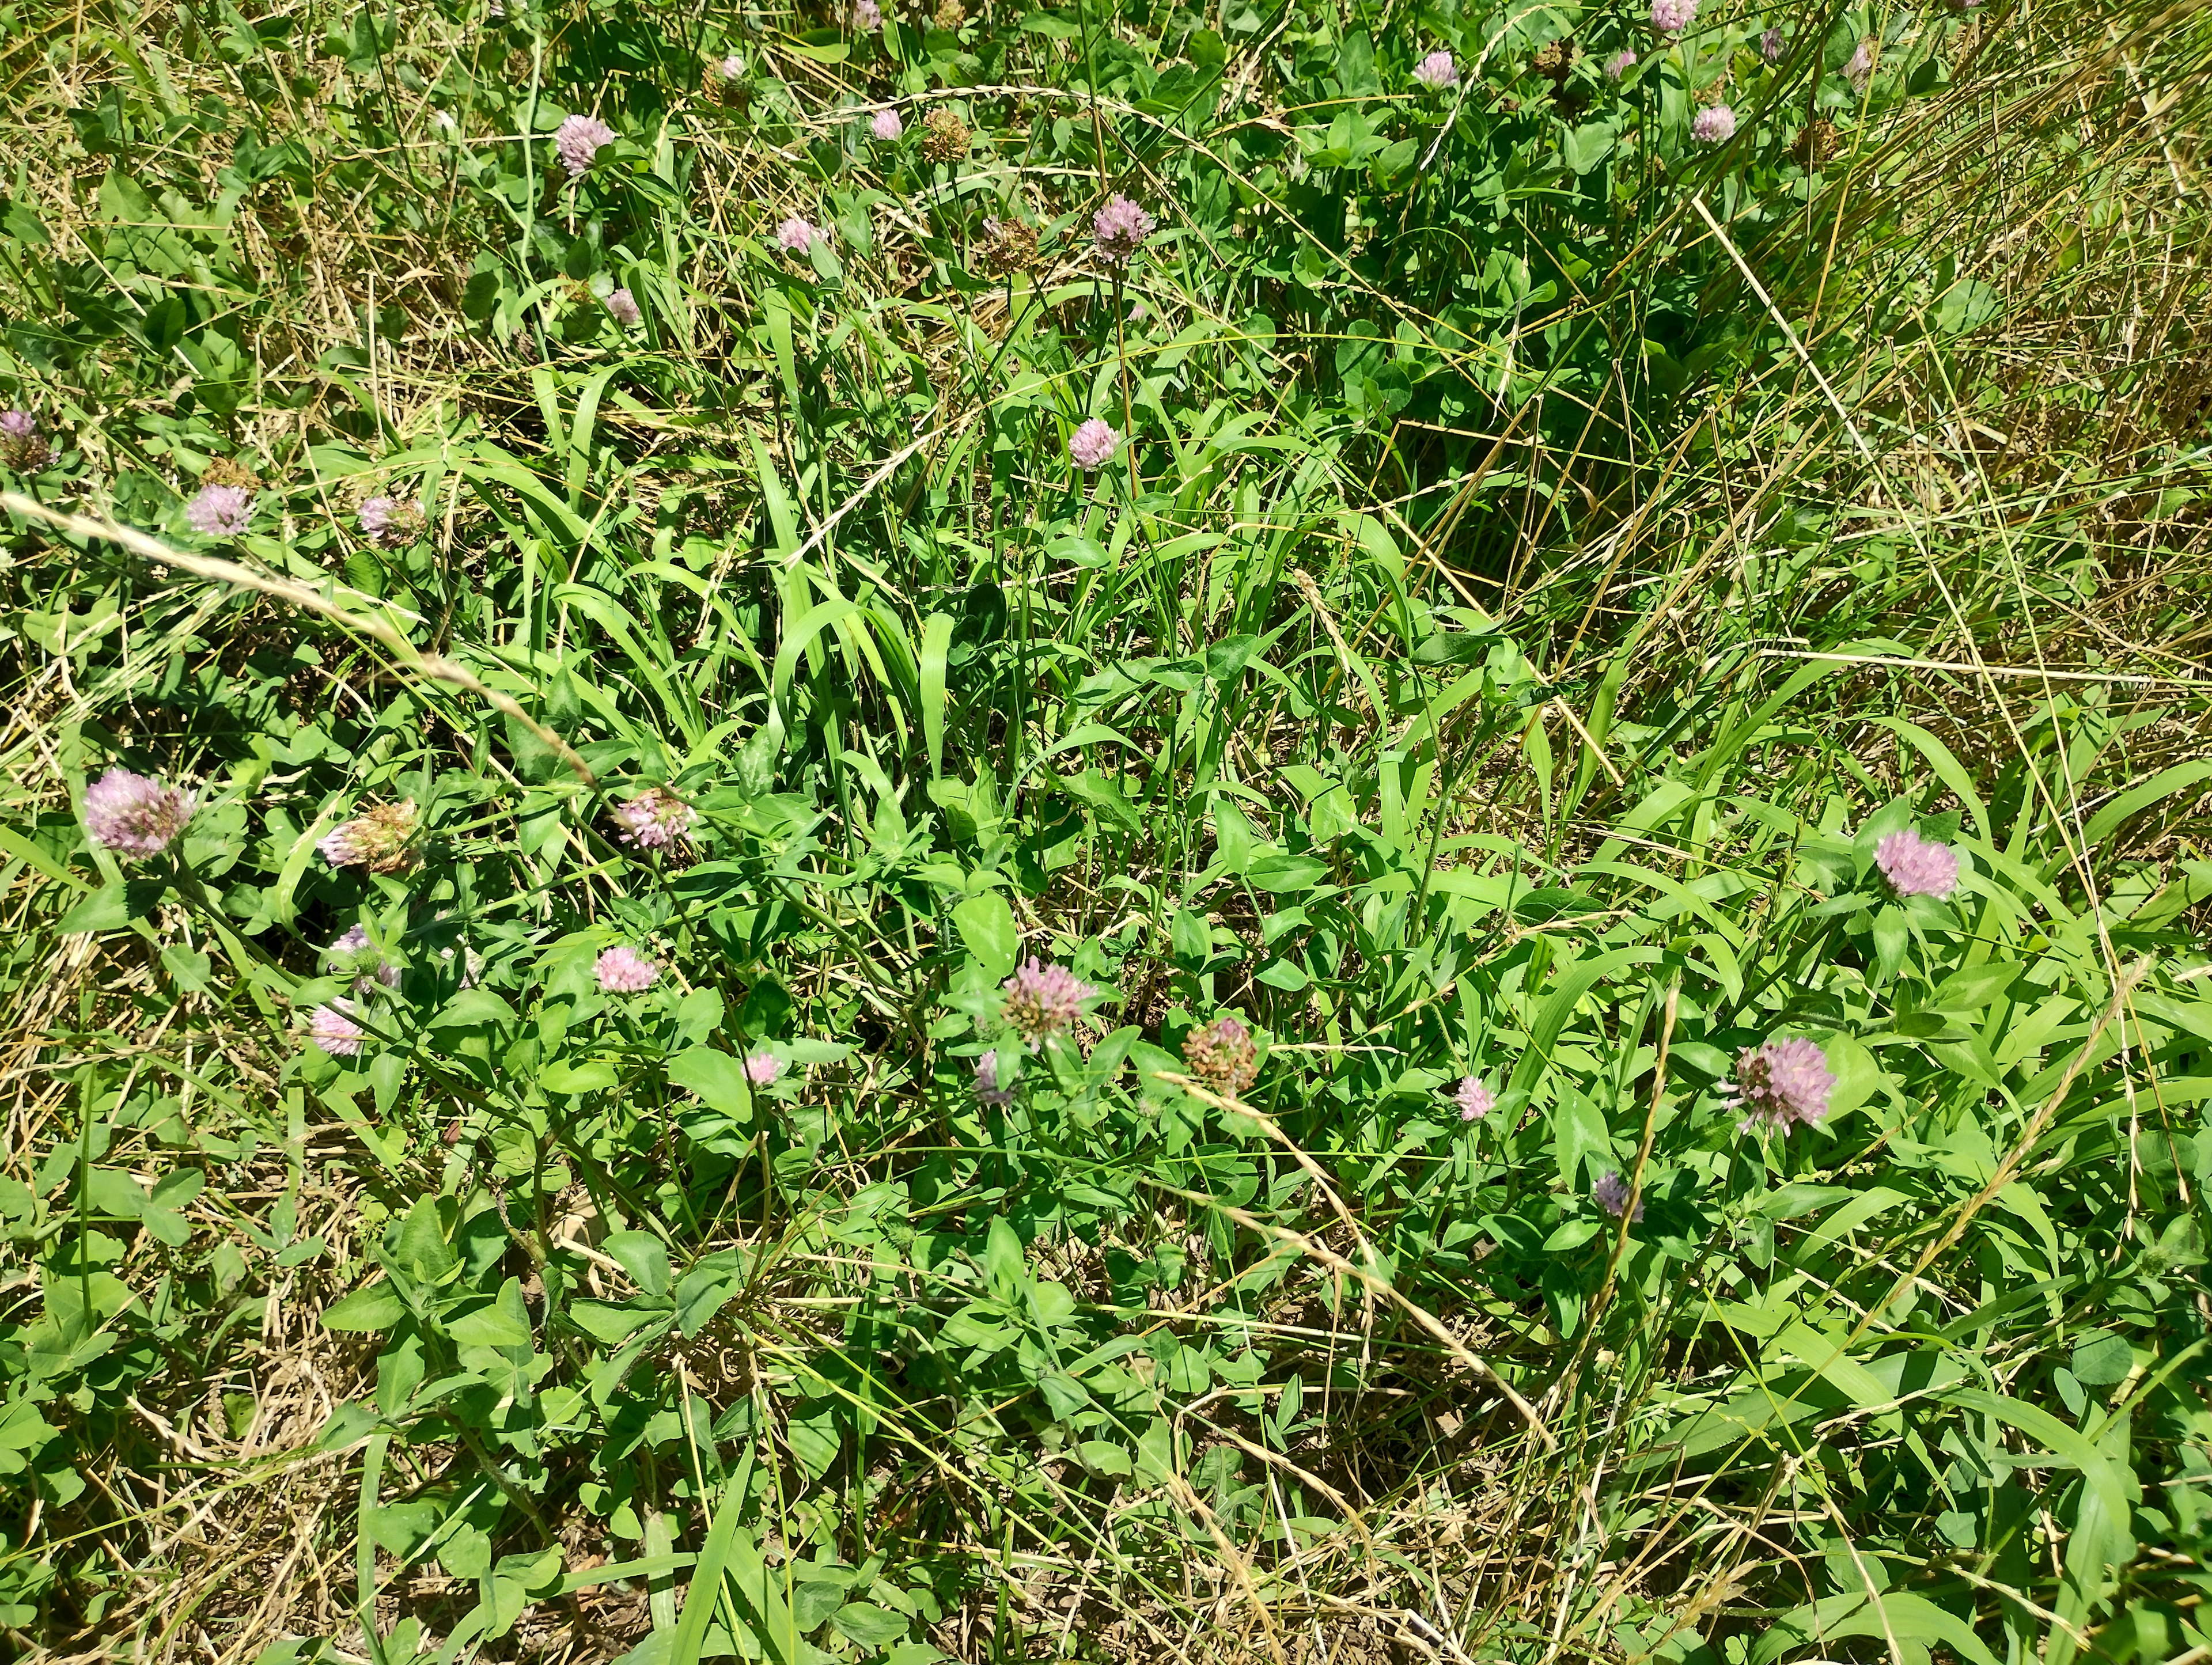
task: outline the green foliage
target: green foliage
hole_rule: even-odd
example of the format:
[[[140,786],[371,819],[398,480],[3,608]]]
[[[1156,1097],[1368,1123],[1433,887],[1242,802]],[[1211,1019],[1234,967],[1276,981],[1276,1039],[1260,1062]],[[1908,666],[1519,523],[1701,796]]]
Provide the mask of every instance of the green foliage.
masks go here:
[[[0,51],[70,76],[0,209],[0,391],[51,443],[9,464],[4,965],[21,1086],[0,1194],[15,1264],[0,1357],[0,1626],[27,1645],[77,1651],[201,1611],[216,1652],[268,1661],[534,1656],[558,1613],[592,1614],[606,1658],[1318,1657],[1370,1630],[1459,1659],[2199,1658],[2212,1484],[2203,1189],[2212,1176],[2200,654],[2203,404],[2187,402],[2201,278],[2160,270],[2168,380],[2130,370],[2128,450],[2100,452],[1988,341],[2148,276],[2131,204],[2199,227],[2162,130],[2094,149],[2076,106],[2202,115],[2195,23],[2111,33],[2134,82],[2062,75],[1998,18],[1854,10],[1784,22],[1720,4],[1678,39],[1617,8],[1134,8],[714,16],[513,0],[411,14],[179,12],[168,36],[31,21]],[[1985,141],[1981,103],[2030,73],[2057,91],[2006,129],[2004,162],[2082,209],[2057,255],[2027,266],[2002,213],[2017,178],[1914,159]],[[303,1473],[322,1505],[248,1601],[197,1486],[269,1497]],[[138,862],[90,836],[86,790],[117,766],[198,794],[183,836]],[[1761,1133],[1730,1088],[1753,1048],[1810,1039],[1836,1078],[1818,1125]],[[1956,890],[1900,897],[1875,851],[1910,830],[1956,853]],[[1224,1016],[1251,1030],[1258,1079],[1236,1092],[1186,1038]],[[1160,222],[1126,266],[1092,248],[1091,215],[1119,191]],[[1006,997],[1032,957],[1085,985],[1056,1027]],[[409,831],[371,860],[333,860],[339,828],[404,804]],[[571,178],[553,135],[593,113],[617,136]],[[1957,235],[1945,191],[1967,179],[2002,234]],[[188,506],[227,484],[252,504],[235,537]],[[1087,418],[1120,441],[1096,471],[1066,451]],[[1725,96],[1736,137],[1695,143],[1695,112]],[[641,989],[599,975],[618,949],[655,968]]]

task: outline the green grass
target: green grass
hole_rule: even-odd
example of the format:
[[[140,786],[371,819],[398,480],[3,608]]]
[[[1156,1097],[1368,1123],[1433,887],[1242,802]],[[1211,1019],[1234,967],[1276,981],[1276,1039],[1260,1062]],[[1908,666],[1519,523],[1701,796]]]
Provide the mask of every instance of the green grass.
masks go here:
[[[2207,664],[2203,19],[2147,9],[1761,14],[1716,0],[1676,42],[1623,9],[1000,8],[860,32],[825,14],[509,3],[360,16],[324,7],[0,11],[16,142],[0,209],[0,404],[32,413],[52,454],[9,461],[0,643],[9,1135],[0,1163],[0,1637],[22,1658],[231,1661],[1399,1661],[2200,1662],[2212,1474]],[[1812,1040],[1836,1079],[1819,1127],[1746,1133],[1729,1088],[1747,1048]],[[183,836],[135,863],[88,836],[85,790],[116,766],[197,793]],[[1032,955],[1091,987],[1080,1024],[1030,1049],[1000,987]],[[1911,828],[1960,857],[1955,894],[1898,899],[1874,852]],[[415,810],[405,860],[334,867],[318,843],[374,805]],[[652,786],[698,814],[672,848],[625,843],[614,810]],[[1091,216],[1120,191],[1159,221],[1126,270],[1097,257]],[[1203,1076],[1191,1036],[1234,1016],[1255,1041],[1249,1084]],[[195,532],[184,507],[206,484],[246,482],[253,511],[236,538]],[[550,137],[593,112],[619,137],[572,183]],[[602,990],[593,963],[628,944],[659,968],[642,993]],[[373,496],[425,507],[420,535],[367,536]],[[349,1000],[361,1051],[313,1044],[310,1013]],[[1087,417],[1124,441],[1095,473],[1066,454]],[[1688,137],[1714,94],[1739,117],[1725,147]],[[792,215],[832,233],[804,258],[776,246]],[[1443,46],[1462,84],[1425,90],[1412,67]],[[1497,1103],[1466,1123],[1451,1092],[1472,1074]]]

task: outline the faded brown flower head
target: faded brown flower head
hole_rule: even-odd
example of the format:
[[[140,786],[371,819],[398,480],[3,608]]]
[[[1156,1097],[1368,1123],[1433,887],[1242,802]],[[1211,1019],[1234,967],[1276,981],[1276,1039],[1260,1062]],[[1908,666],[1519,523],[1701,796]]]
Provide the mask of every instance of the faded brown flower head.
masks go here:
[[[949,32],[957,31],[966,21],[967,13],[962,0],[941,0],[932,16],[934,27]]]
[[[1182,1048],[1184,1060],[1194,1076],[1225,1097],[1237,1097],[1255,1081],[1258,1066],[1256,1053],[1249,1029],[1236,1018],[1224,1016],[1205,1026],[1193,1030],[1187,1037]]]
[[[1018,219],[1003,219],[994,216],[984,221],[981,258],[985,270],[993,276],[1005,276],[1015,272],[1030,270],[1036,264],[1038,245],[1038,228]]]
[[[1552,80],[1556,86],[1564,86],[1579,54],[1577,44],[1571,36],[1551,42],[1537,51],[1531,59],[1531,70]]]
[[[251,468],[236,459],[216,457],[209,461],[200,477],[201,484],[233,487],[252,492],[259,489],[261,482]]]
[[[412,844],[420,817],[413,799],[393,805],[372,805],[319,841],[319,848],[332,866],[364,866],[374,873],[390,874],[408,871],[420,859]]]
[[[1824,117],[1815,118],[1799,132],[1794,149],[1799,161],[1808,167],[1818,167],[1834,157],[1841,149],[1840,133],[1833,122]]]
[[[933,162],[948,163],[965,155],[971,142],[969,130],[957,111],[941,106],[931,111],[924,120],[921,147],[925,156]]]

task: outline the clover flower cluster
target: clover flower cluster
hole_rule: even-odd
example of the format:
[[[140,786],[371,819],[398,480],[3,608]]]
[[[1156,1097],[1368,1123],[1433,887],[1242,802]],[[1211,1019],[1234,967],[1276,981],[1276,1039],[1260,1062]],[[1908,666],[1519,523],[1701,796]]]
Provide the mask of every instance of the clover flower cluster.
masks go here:
[[[744,1069],[749,1083],[755,1087],[765,1087],[771,1085],[780,1078],[784,1069],[784,1060],[771,1051],[762,1048],[749,1054],[744,1061]]]
[[[420,501],[403,501],[386,495],[374,495],[362,501],[357,512],[360,530],[374,546],[390,549],[401,547],[422,537],[428,528],[428,513]]]
[[[607,313],[619,325],[626,328],[636,327],[642,320],[642,312],[631,291],[625,287],[615,289],[608,295],[605,304]]]
[[[1473,1075],[1462,1078],[1453,1096],[1462,1122],[1473,1122],[1488,1115],[1496,1106],[1496,1095],[1482,1080]]]
[[[577,114],[568,117],[555,131],[554,141],[557,159],[573,179],[580,179],[593,167],[597,152],[617,137],[613,129],[595,117]]]
[[[1905,829],[1886,836],[1876,846],[1875,864],[1897,896],[1901,897],[1925,895],[1940,900],[1949,896],[1959,884],[1960,865],[1955,853],[1947,845],[1923,839],[1915,830]]]
[[[111,768],[85,790],[83,803],[84,823],[91,839],[127,860],[143,860],[161,853],[183,829],[196,806],[193,795],[161,785],[154,779],[119,768]]]
[[[1723,1091],[1730,1108],[1743,1112],[1738,1131],[1771,1130],[1785,1134],[1795,1126],[1815,1127],[1825,1117],[1837,1082],[1821,1048],[1808,1039],[1771,1039],[1740,1053],[1735,1078]]]
[[[1111,266],[1127,266],[1157,228],[1156,219],[1136,203],[1117,192],[1093,216],[1094,243],[1101,258]]]
[[[1724,143],[1735,136],[1737,122],[1735,113],[1728,104],[1721,103],[1702,107],[1692,119],[1691,131],[1692,139],[1701,143],[1714,144]]]
[[[1012,1087],[1001,1084],[998,1055],[995,1049],[985,1052],[977,1058],[974,1067],[975,1095],[979,1102],[988,1107],[1003,1109],[1013,1104],[1017,1096]]]
[[[871,132],[877,140],[888,143],[896,141],[902,137],[904,127],[902,118],[896,109],[887,107],[876,112],[871,122]]]
[[[1414,80],[1431,88],[1441,89],[1456,86],[1460,80],[1460,70],[1449,51],[1438,50],[1430,53],[1419,63],[1413,72]]]
[[[1193,1030],[1185,1039],[1182,1054],[1193,1075],[1218,1093],[1232,1097],[1241,1095],[1256,1078],[1258,1068],[1256,1052],[1249,1030],[1233,1016],[1222,1016],[1211,1024]]]
[[[308,1037],[325,1052],[335,1057],[357,1056],[363,1049],[367,1033],[356,1019],[359,1009],[353,1000],[343,997],[315,1007],[310,1016]]]
[[[778,246],[785,252],[802,258],[809,254],[815,243],[823,238],[824,233],[803,217],[793,216],[786,218],[777,227],[775,236]]]
[[[419,813],[412,799],[392,805],[371,805],[357,817],[339,825],[319,842],[318,849],[332,867],[361,866],[377,874],[396,874],[413,866],[416,859],[412,842],[419,825]]]
[[[1039,238],[1036,228],[1018,218],[1006,219],[990,216],[982,222],[984,241],[982,253],[984,267],[992,276],[1001,276],[1029,269],[1036,263]]]
[[[186,504],[185,513],[188,525],[203,535],[227,539],[235,538],[247,529],[252,507],[252,493],[242,485],[228,483],[204,484]]]
[[[1102,419],[1091,418],[1079,425],[1069,441],[1068,453],[1072,460],[1086,471],[1095,471],[1111,459],[1121,443],[1121,436],[1115,429]]]
[[[599,987],[610,994],[641,993],[659,979],[659,968],[624,943],[607,949],[595,959],[594,974]]]
[[[52,447],[41,434],[33,414],[19,408],[0,412],[0,465],[17,473],[30,473],[42,468],[52,458]]]
[[[681,843],[697,823],[697,811],[693,806],[661,787],[649,787],[634,798],[613,808],[612,815],[622,829],[618,836],[624,843],[638,848],[657,850],[671,848]]]
[[[925,115],[921,145],[925,158],[934,163],[950,163],[966,155],[971,142],[970,131],[958,112],[948,106],[938,106]]]
[[[1049,1039],[1070,1029],[1082,1016],[1083,1003],[1099,993],[1064,968],[1031,957],[1002,984],[1002,1016],[1035,1051]]]
[[[1677,34],[1689,28],[1697,17],[1699,0],[1650,0],[1650,16],[1653,29],[1666,34]]]
[[[364,996],[373,994],[377,986],[397,989],[402,981],[402,969],[375,951],[364,927],[356,923],[328,946],[325,970],[331,974],[355,973],[355,994]]]
[[[1627,1183],[1618,1171],[1609,1171],[1597,1181],[1593,1187],[1593,1197],[1607,1212],[1619,1218],[1626,1207],[1631,1193]],[[1639,1197],[1632,1218],[1639,1223],[1644,1217],[1644,1206]]]

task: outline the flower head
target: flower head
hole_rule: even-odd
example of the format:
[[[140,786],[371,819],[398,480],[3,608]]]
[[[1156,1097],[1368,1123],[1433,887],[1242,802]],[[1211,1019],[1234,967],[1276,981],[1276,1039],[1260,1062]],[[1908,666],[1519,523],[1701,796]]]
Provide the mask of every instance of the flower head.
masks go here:
[[[1593,1187],[1593,1196],[1607,1212],[1616,1218],[1620,1217],[1627,1206],[1631,1188],[1618,1171],[1610,1171],[1600,1178]],[[1637,1202],[1632,1217],[1633,1220],[1640,1222],[1644,1217],[1644,1206],[1640,1197]]]
[[[1759,49],[1763,58],[1770,64],[1778,63],[1786,53],[1788,43],[1778,27],[1770,26],[1763,32],[1759,41]]]
[[[641,322],[641,311],[631,291],[626,288],[620,288],[611,291],[605,302],[606,312],[617,324],[626,328],[634,327]]]
[[[985,267],[992,275],[1002,276],[1030,269],[1036,261],[1038,247],[1037,228],[1018,218],[1007,219],[990,216],[984,220],[981,228],[985,240],[982,252]]]
[[[1732,108],[1724,103],[1702,107],[1692,119],[1691,129],[1692,138],[1698,143],[1711,144],[1724,143],[1734,136],[1736,125],[1736,117]]]
[[[1755,1048],[1745,1048],[1739,1055],[1735,1078],[1725,1090],[1734,1106],[1745,1113],[1738,1131],[1761,1126],[1786,1133],[1793,1124],[1816,1126],[1826,1115],[1837,1079],[1828,1066],[1823,1048],[1807,1039],[1768,1040]]]
[[[379,495],[362,501],[357,513],[362,531],[372,544],[384,548],[398,548],[421,537],[428,528],[428,516],[421,502],[403,501]]]
[[[972,140],[969,130],[959,112],[950,106],[941,105],[932,109],[924,118],[921,147],[925,157],[933,162],[951,163],[966,154]]]
[[[1855,90],[1863,94],[1870,82],[1875,67],[1876,54],[1873,37],[1863,36],[1859,39],[1852,56],[1844,67],[1843,73]]]
[[[185,507],[185,518],[193,529],[206,536],[226,538],[234,538],[246,530],[252,514],[252,494],[240,485],[215,483],[204,485]]]
[[[1095,246],[1100,256],[1109,265],[1126,266],[1158,226],[1154,218],[1133,200],[1116,193],[1095,214],[1093,222]]]
[[[998,1055],[994,1049],[980,1054],[975,1064],[975,1083],[976,1097],[981,1103],[991,1108],[1005,1109],[1014,1102],[1016,1095],[1012,1087],[1001,1086]]]
[[[697,823],[697,812],[693,806],[661,787],[649,787],[631,799],[615,807],[611,814],[622,828],[621,841],[636,848],[665,849],[678,844]]]
[[[555,131],[554,142],[558,160],[574,179],[580,177],[592,167],[597,152],[617,137],[615,131],[595,117],[577,114],[568,117]]]
[[[1604,67],[1608,78],[1617,81],[1622,78],[1638,61],[1637,54],[1632,51],[1625,49],[1607,58]]]
[[[888,107],[876,112],[871,122],[871,132],[877,140],[888,143],[901,139],[904,131],[902,118],[896,109]]]
[[[1924,895],[1942,899],[1950,895],[1958,884],[1960,865],[1955,853],[1948,845],[1924,840],[1915,830],[1906,829],[1887,835],[1876,846],[1875,864],[1899,897]]]
[[[30,413],[19,408],[0,412],[0,465],[15,472],[30,473],[44,466],[52,456],[52,447],[40,432],[35,418]]]
[[[194,796],[120,768],[111,768],[84,791],[83,817],[92,841],[111,849],[127,860],[144,860],[161,853],[183,829],[195,807]]]
[[[744,1060],[744,1072],[748,1080],[754,1086],[765,1087],[777,1080],[783,1072],[785,1061],[764,1048],[750,1054]]]
[[[617,945],[600,953],[594,963],[594,975],[600,988],[607,993],[627,994],[640,992],[651,986],[659,975],[659,969],[627,945]]]
[[[801,216],[792,216],[781,222],[775,235],[780,249],[794,256],[805,257],[824,233]]]
[[[404,871],[417,860],[411,844],[419,824],[419,814],[412,799],[392,805],[371,805],[354,818],[339,825],[319,841],[317,848],[333,868],[362,865],[374,873],[390,874]]]
[[[1079,465],[1087,471],[1097,469],[1112,458],[1121,443],[1121,437],[1115,429],[1102,419],[1091,418],[1080,424],[1071,437],[1068,446],[1069,457]]]
[[[325,964],[325,971],[334,974],[352,970],[356,974],[354,985],[356,994],[370,994],[378,983],[391,989],[398,987],[402,976],[401,968],[375,951],[364,928],[357,924],[350,927],[325,951],[331,957]]]
[[[356,1056],[362,1051],[366,1033],[352,1016],[357,1009],[352,1001],[342,998],[314,1007],[310,1018],[308,1036],[323,1051],[333,1056]]]
[[[1056,964],[1045,964],[1033,956],[1001,986],[1005,998],[1001,1015],[1021,1034],[1033,1051],[1051,1037],[1071,1027],[1082,1016],[1082,1004],[1099,992]]]
[[[1458,85],[1460,71],[1449,51],[1439,50],[1431,52],[1423,58],[1413,71],[1413,79],[1429,88],[1441,89]]]
[[[1651,0],[1650,15],[1652,27],[1662,33],[1674,34],[1687,29],[1694,21],[1698,9],[1698,0]]]
[[[1235,1017],[1224,1016],[1187,1036],[1182,1049],[1183,1059],[1194,1075],[1219,1093],[1233,1097],[1241,1094],[1255,1079],[1259,1064],[1249,1030]]]
[[[1471,1122],[1486,1116],[1496,1105],[1496,1097],[1493,1091],[1477,1077],[1470,1075],[1461,1079],[1454,1097],[1462,1122]]]
[[[744,80],[745,70],[744,61],[738,55],[733,53],[725,57],[715,67],[716,71],[725,82],[734,83]]]
[[[863,33],[878,31],[882,27],[883,19],[878,0],[854,0],[852,13],[852,22],[855,30]]]

